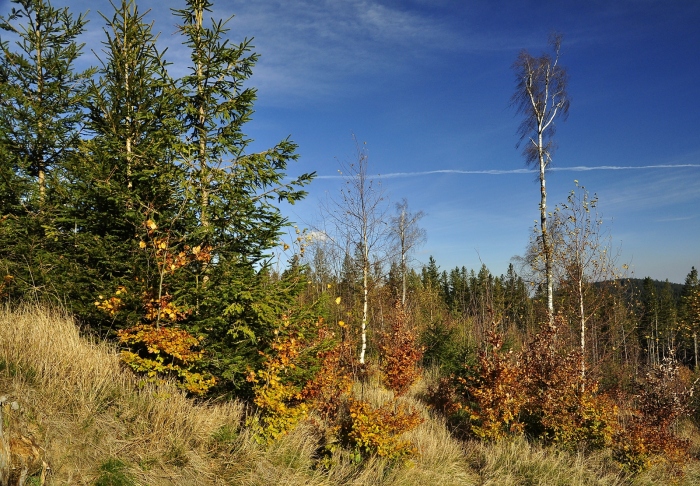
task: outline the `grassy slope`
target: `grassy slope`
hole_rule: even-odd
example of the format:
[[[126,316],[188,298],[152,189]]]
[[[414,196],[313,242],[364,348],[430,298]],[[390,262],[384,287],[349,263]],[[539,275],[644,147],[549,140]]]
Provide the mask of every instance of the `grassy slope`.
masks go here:
[[[322,435],[314,421],[307,421],[280,442],[265,450],[255,443],[244,426],[245,407],[238,402],[193,403],[171,386],[153,387],[140,385],[130,372],[122,370],[115,349],[101,343],[91,343],[80,337],[71,319],[60,312],[27,306],[16,310],[0,309],[0,395],[8,395],[22,406],[10,418],[10,428],[19,433],[32,434],[45,449],[52,471],[48,484],[195,485],[233,484],[248,485],[330,485],[341,484],[432,485],[607,484],[667,484],[661,469],[633,479],[625,478],[605,453],[585,456],[538,448],[522,440],[493,445],[463,444],[453,439],[440,421],[431,418],[424,409],[425,423],[408,434],[421,453],[405,467],[392,467],[382,460],[372,460],[356,466],[343,451],[334,454],[330,471],[317,470],[313,458]],[[364,389],[365,397],[379,404],[389,393],[374,385]],[[681,484],[700,484],[700,470],[691,470]],[[409,396],[414,405],[421,407],[420,403]]]

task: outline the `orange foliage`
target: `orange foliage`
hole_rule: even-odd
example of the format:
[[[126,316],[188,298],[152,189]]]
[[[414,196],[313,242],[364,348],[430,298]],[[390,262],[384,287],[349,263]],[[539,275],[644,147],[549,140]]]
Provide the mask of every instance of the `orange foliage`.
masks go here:
[[[503,343],[501,336],[491,331],[486,334],[490,349],[481,351],[478,356],[479,366],[477,372],[457,379],[464,389],[467,402],[464,406],[468,412],[472,433],[483,439],[498,439],[510,434],[522,432],[524,426],[520,420],[520,412],[528,400],[523,382],[523,375],[517,355],[509,352],[504,355],[501,350]]]
[[[351,448],[357,451],[364,456],[376,455],[390,459],[398,459],[416,454],[415,446],[409,441],[400,439],[402,434],[420,425],[424,421],[418,411],[402,403],[397,403],[393,400],[387,402],[378,408],[374,408],[366,401],[349,398],[347,404],[348,408],[346,419],[342,421],[340,428],[341,439]]]
[[[577,449],[582,445],[593,448],[611,448],[614,456],[624,467],[639,472],[657,460],[667,461],[677,473],[688,456],[689,442],[673,434],[673,426],[679,418],[690,414],[689,400],[696,384],[680,379],[682,368],[673,360],[668,360],[647,374],[636,395],[623,401],[630,405],[621,410],[611,397],[599,393],[596,382],[581,375],[581,355],[576,351],[567,353],[561,350],[557,334],[558,327],[554,325],[545,328],[519,353],[501,351],[503,339],[496,333],[488,333],[488,348],[479,353],[477,366],[469,367],[464,377],[445,379],[429,390],[429,401],[433,407],[445,413],[458,430],[466,429],[473,435],[483,439],[497,439],[515,434],[524,434],[547,443],[554,443]]]
[[[614,451],[616,458],[627,467],[634,471],[642,470],[660,459],[665,459],[676,473],[688,461],[690,441],[675,436],[673,426],[679,418],[691,414],[690,400],[697,382],[691,383],[682,379],[682,368],[672,356],[663,360],[660,365],[648,371],[643,382],[638,383],[635,398],[635,407],[626,411],[630,418],[622,423],[622,427],[616,437]]]
[[[118,331],[118,337],[121,343],[129,345],[134,351],[122,351],[121,355],[122,361],[136,372],[144,374],[153,379],[159,375],[169,375],[181,378],[180,387],[195,395],[202,395],[217,382],[212,376],[194,371],[198,363],[203,359],[204,351],[197,349],[202,339],[194,337],[185,330],[177,328],[157,327],[149,325],[139,325],[131,328]]]
[[[405,311],[398,300],[395,306],[396,312],[391,331],[387,333],[382,333],[379,348],[382,356],[381,367],[384,383],[398,395],[405,393],[420,375],[418,364],[423,355],[423,348],[417,345],[416,334],[407,328]]]

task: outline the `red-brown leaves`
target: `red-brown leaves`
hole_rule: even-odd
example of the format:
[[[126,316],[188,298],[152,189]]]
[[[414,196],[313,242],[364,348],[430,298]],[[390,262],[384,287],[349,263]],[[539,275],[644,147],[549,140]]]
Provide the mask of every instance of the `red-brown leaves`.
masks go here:
[[[382,359],[381,366],[384,384],[398,395],[405,393],[421,374],[417,366],[423,355],[423,348],[418,345],[415,333],[407,328],[405,312],[398,301],[395,306],[396,312],[391,331],[381,334],[381,340],[379,344]]]

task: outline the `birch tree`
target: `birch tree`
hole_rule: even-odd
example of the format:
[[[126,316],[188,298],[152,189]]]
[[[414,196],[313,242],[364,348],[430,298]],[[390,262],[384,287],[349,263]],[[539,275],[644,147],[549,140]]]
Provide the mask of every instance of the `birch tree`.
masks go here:
[[[612,252],[610,237],[602,229],[603,222],[597,211],[598,199],[596,195],[590,196],[586,190],[575,181],[576,189],[571,191],[566,202],[557,206],[552,217],[552,256],[553,270],[563,296],[570,297],[572,312],[578,322],[581,356],[581,372],[582,384],[586,374],[587,327],[592,316],[601,308],[605,301],[604,296],[605,287],[618,277],[615,266],[616,256]]]
[[[356,141],[356,161],[352,163],[341,163],[340,173],[343,175],[344,183],[338,199],[333,199],[325,210],[335,231],[334,239],[337,247],[346,251],[346,258],[354,256],[349,253],[355,249],[359,250],[359,258],[362,275],[362,302],[360,363],[364,365],[367,346],[367,332],[369,316],[369,296],[370,276],[372,260],[382,260],[388,234],[388,226],[386,222],[387,205],[383,190],[368,174],[368,155],[365,143],[361,145]]]
[[[536,165],[539,171],[540,193],[540,243],[544,260],[547,297],[547,307],[551,326],[554,318],[552,261],[552,247],[547,227],[547,209],[546,170],[551,164],[554,145],[552,138],[555,132],[555,120],[559,117],[565,118],[568,114],[569,100],[567,93],[568,75],[566,69],[559,65],[561,35],[552,35],[550,42],[553,54],[545,53],[538,57],[534,57],[525,50],[521,51],[513,66],[516,77],[516,88],[512,98],[512,103],[518,113],[524,116],[518,131],[520,136],[519,145],[525,143],[523,152],[527,164]]]
[[[426,231],[422,228],[418,227],[418,222],[423,218],[424,214],[422,211],[411,213],[408,208],[408,202],[404,198],[401,202],[396,204],[396,214],[391,220],[390,234],[395,244],[399,254],[400,260],[400,267],[402,286],[401,302],[404,307],[406,303],[407,275],[408,260],[410,253],[426,240]]]
[[[700,328],[700,282],[697,269],[693,266],[686,278],[681,296],[680,309],[681,318],[685,332],[691,334],[693,341],[693,346],[694,366],[697,371],[698,367],[698,331]]]

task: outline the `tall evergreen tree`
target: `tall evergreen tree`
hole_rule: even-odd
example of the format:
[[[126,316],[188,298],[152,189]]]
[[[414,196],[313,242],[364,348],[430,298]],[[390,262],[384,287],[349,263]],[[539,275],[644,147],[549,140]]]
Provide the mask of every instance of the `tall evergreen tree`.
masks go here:
[[[436,262],[432,255],[429,258],[428,264],[422,268],[422,282],[424,287],[430,287],[436,289],[441,289],[440,282],[440,274],[439,267]]]
[[[0,28],[14,38],[12,43],[0,39],[0,144],[2,155],[1,165],[0,200],[2,223],[0,230],[0,257],[6,273],[14,278],[15,295],[22,297],[33,290],[63,300],[65,296],[55,280],[62,266],[59,257],[61,241],[70,237],[58,225],[58,213],[64,198],[66,161],[74,155],[79,143],[83,117],[82,108],[86,83],[92,71],[76,71],[75,64],[83,46],[75,41],[84,30],[86,20],[82,15],[75,19],[66,8],[55,9],[48,0],[15,0],[9,17],[0,17]]]
[[[643,281],[641,295],[641,311],[640,324],[641,337],[647,346],[647,361],[652,365],[660,363],[660,347],[661,345],[659,335],[659,303],[655,285],[653,281],[650,277],[646,277]]]
[[[675,353],[677,350],[677,345],[678,333],[676,300],[670,282],[666,280],[659,296],[659,320],[661,336],[664,344],[663,345],[662,353],[665,357],[669,353]]]
[[[183,130],[177,157],[188,175],[183,181],[183,191],[188,203],[187,219],[193,223],[187,234],[191,245],[205,245],[211,249],[212,257],[209,263],[194,267],[189,291],[190,305],[196,307],[198,317],[190,324],[195,331],[206,335],[215,373],[232,386],[238,386],[248,364],[258,359],[257,346],[271,338],[273,325],[285,307],[291,304],[298,281],[290,274],[286,275],[287,283],[274,281],[265,267],[268,251],[278,243],[282,228],[287,224],[277,206],[282,200],[292,204],[306,194],[299,188],[311,181],[313,174],[305,174],[289,183],[284,181],[287,165],[297,159],[296,145],[287,139],[262,152],[246,153],[251,140],[243,133],[243,127],[251,118],[257,90],[245,86],[257,58],[249,39],[233,45],[228,40],[227,20],[204,21],[213,6],[209,0],[187,0],[186,8],[173,11],[181,21],[179,30],[190,53],[189,73],[179,80]]]
[[[168,247],[174,247],[173,236],[181,235],[187,230],[179,215],[183,204],[178,182],[184,179],[183,170],[174,162],[173,147],[179,133],[176,90],[166,71],[166,64],[156,45],[157,39],[133,0],[123,0],[115,9],[111,17],[103,16],[105,40],[98,76],[90,85],[87,103],[89,138],[84,141],[81,156],[73,161],[70,211],[68,221],[74,225],[74,260],[79,264],[75,271],[83,274],[90,288],[77,288],[72,300],[75,306],[84,305],[78,309],[81,315],[90,315],[93,322],[106,314],[97,312],[93,302],[100,294],[111,294],[118,288],[127,289],[120,294],[132,304],[119,314],[121,327],[137,323],[144,312],[142,307],[143,295],[150,293],[162,298],[164,274],[161,267],[149,261],[149,253],[139,245],[147,236],[146,222],[151,221],[161,234],[169,232]]]
[[[511,324],[515,324],[519,330],[525,330],[532,319],[532,310],[527,287],[522,278],[517,273],[512,263],[508,267],[506,275],[501,278],[504,285],[505,316]]]

